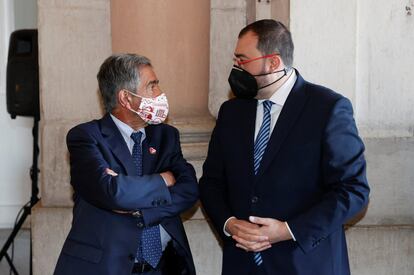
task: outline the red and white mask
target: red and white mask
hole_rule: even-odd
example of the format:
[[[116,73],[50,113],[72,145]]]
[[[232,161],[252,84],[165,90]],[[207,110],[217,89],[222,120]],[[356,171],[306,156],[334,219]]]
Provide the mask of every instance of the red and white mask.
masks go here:
[[[132,95],[141,98],[141,102],[138,110],[129,109],[138,115],[144,121],[149,124],[159,124],[165,121],[168,115],[169,110],[169,106],[167,98],[164,92],[157,97],[151,98],[143,97],[128,91]]]

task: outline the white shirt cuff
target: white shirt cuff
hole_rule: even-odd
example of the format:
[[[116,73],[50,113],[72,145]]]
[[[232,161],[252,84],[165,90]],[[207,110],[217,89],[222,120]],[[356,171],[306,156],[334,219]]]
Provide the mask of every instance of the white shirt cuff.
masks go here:
[[[285,222],[287,228],[289,232],[292,237],[293,240],[296,241],[296,239],[289,226],[287,222]]]
[[[159,174],[160,176],[163,180],[167,188],[168,188],[168,183],[164,177],[162,176],[160,175],[162,174]]]
[[[229,237],[231,237],[231,234],[226,231],[226,226],[229,220],[234,219],[232,218],[236,218],[233,216],[229,218],[228,218],[224,224],[223,229],[224,234]]]

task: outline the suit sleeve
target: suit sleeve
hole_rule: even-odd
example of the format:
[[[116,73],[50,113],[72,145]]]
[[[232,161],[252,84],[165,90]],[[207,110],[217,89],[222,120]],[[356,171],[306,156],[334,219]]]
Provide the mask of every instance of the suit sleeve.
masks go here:
[[[169,188],[169,191],[171,199],[171,203],[161,205],[157,207],[142,209],[144,221],[146,225],[151,225],[160,223],[163,219],[180,215],[184,211],[192,207],[199,197],[199,193],[197,181],[194,168],[184,158],[182,154],[178,130],[174,128],[174,136],[175,140],[174,145],[175,150],[169,160],[169,165],[166,166],[166,171],[171,171],[176,179],[175,185]]]
[[[79,127],[75,127],[67,134],[67,143],[70,156],[70,165],[71,183],[75,191],[75,195],[79,195],[88,202],[98,207],[110,210],[126,210],[147,208],[152,207],[155,200],[161,200],[167,203],[171,203],[171,195],[161,176],[157,174],[138,176],[127,176],[121,174],[117,176],[111,176],[106,173],[105,169],[110,167],[103,155],[100,146],[94,137],[85,130]]]
[[[294,218],[287,221],[292,232],[301,248],[306,252],[311,250],[316,247],[333,232],[337,230],[349,219],[358,213],[368,202],[369,188],[366,177],[366,163],[364,157],[364,145],[358,134],[353,115],[352,106],[348,99],[342,98],[335,103],[325,130],[322,148],[322,161],[321,165],[322,173],[322,183],[327,191],[319,202],[308,210]]]
[[[203,166],[203,174],[200,180],[200,189],[201,201],[204,208],[210,219],[211,219],[216,230],[223,240],[229,237],[224,234],[223,229],[224,225],[228,218],[234,216],[227,202],[227,191],[225,179],[225,166],[223,158],[223,153],[222,146],[220,142],[221,130],[225,104],[223,104],[220,110],[217,121],[210,140],[208,154]]]

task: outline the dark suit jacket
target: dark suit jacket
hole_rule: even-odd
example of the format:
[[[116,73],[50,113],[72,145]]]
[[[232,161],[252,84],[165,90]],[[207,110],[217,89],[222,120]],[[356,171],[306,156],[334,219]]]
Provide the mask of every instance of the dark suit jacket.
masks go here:
[[[200,181],[201,200],[206,211],[224,242],[223,253],[223,274],[246,274],[253,263],[252,254],[236,248],[233,240],[223,234],[223,224],[231,216],[246,220],[251,215],[274,218],[283,221],[287,221],[297,241],[290,240],[274,244],[271,248],[261,253],[267,274],[293,275],[298,274],[335,275],[350,274],[343,224],[358,212],[367,204],[369,191],[365,173],[364,145],[358,135],[353,116],[352,106],[348,99],[326,88],[306,82],[297,72],[298,78],[282,110],[271,136],[257,175],[254,177],[253,155],[255,123],[257,100],[233,99],[222,104],[209,147],[208,156],[203,167],[203,175]]]
[[[188,274],[196,274],[187,238],[179,215],[194,204],[198,197],[198,187],[194,169],[182,156],[178,131],[174,128],[165,124],[145,127],[146,137],[142,144],[143,160],[143,176],[138,176],[133,163],[132,158],[124,139],[108,114],[101,119],[79,125],[70,130],[67,136],[67,142],[70,155],[71,183],[74,189],[74,206],[72,227],[62,249],[55,271],[56,275],[66,274],[75,275],[110,275],[131,274],[143,224],[147,226],[161,224],[171,236],[177,253],[183,257]],[[175,187],[167,188],[159,172],[172,171],[176,179]],[[113,213],[113,210],[142,210],[144,222],[130,215]],[[105,168],[110,168],[120,175],[114,177],[105,174]],[[156,154],[149,154],[149,147],[156,149]]]

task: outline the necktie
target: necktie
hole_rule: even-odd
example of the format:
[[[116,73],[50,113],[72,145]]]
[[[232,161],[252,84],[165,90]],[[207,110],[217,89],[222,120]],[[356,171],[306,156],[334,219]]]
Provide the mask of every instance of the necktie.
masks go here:
[[[258,133],[254,146],[254,169],[255,175],[257,175],[260,165],[263,156],[265,151],[270,137],[270,133],[271,117],[270,112],[273,102],[267,100],[263,102],[263,121]],[[260,252],[254,252],[254,261],[256,265],[260,266],[263,262],[262,257]]]
[[[143,229],[137,253],[137,261],[142,262],[144,261],[151,265],[155,269],[161,258],[162,254],[162,247],[161,242],[160,229],[158,225],[157,226],[147,227]],[[134,144],[132,151],[132,155],[133,161],[138,172],[138,175],[142,175],[142,153],[141,142],[142,132],[137,132],[131,134]]]

